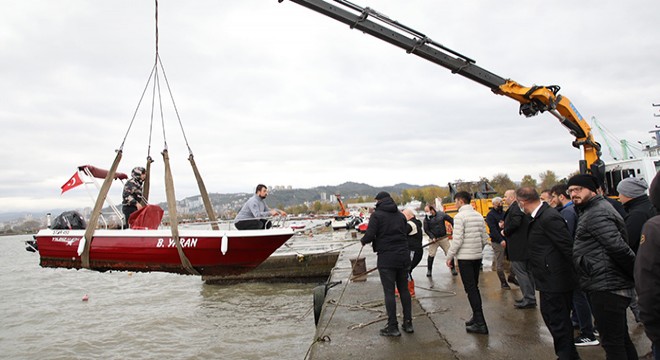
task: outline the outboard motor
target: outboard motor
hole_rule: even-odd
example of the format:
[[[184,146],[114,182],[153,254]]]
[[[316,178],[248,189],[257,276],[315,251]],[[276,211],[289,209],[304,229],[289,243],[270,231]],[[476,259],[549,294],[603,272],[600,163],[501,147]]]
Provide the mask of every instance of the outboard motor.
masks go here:
[[[81,214],[76,211],[66,211],[57,216],[53,221],[51,227],[53,229],[71,230],[72,229],[86,229],[86,222],[84,218]]]
[[[33,236],[34,239],[25,241],[26,247],[26,251],[33,252],[37,252],[38,250],[37,242],[36,240],[36,236]]]

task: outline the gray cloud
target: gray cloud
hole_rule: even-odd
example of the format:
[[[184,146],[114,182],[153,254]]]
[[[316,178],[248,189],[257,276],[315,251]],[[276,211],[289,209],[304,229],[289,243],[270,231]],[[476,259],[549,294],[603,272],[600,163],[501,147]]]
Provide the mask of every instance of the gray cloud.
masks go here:
[[[176,2],[160,0],[160,52],[192,150],[210,192],[250,191],[257,182],[305,187],[334,184],[350,180],[385,186],[399,182],[444,184],[455,179],[473,180],[505,171],[514,179],[552,169],[562,177],[575,170],[581,152],[571,147],[572,136],[548,113],[529,119],[517,115],[518,104],[445,69],[293,3],[257,0]],[[0,16],[0,115],[3,168],[0,178],[0,211],[90,206],[89,196],[79,188],[60,196],[59,188],[82,163],[108,168],[122,141],[154,60],[153,3],[124,0],[102,3],[30,0],[18,2],[0,0],[3,10]],[[552,6],[527,2],[442,2],[381,0],[360,5],[371,7],[472,58],[485,69],[528,86],[558,84],[587,120],[594,116],[611,131],[630,141],[649,140],[648,131],[654,124],[652,103],[660,103],[660,60],[657,18],[660,2],[647,0],[630,4],[617,1],[554,2]],[[197,190],[187,159],[188,153],[169,102],[164,102],[167,139],[178,197],[195,195]],[[146,99],[126,140],[120,172],[144,163],[147,154],[150,99]],[[155,159],[153,201],[164,201],[161,152],[164,146],[159,118],[154,124],[151,153]],[[119,183],[110,195],[119,203]]]

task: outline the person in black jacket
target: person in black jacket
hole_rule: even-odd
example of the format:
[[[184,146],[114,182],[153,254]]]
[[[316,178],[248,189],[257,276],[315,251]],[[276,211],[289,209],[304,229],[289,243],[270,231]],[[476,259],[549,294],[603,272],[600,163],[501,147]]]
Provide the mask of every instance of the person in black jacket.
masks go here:
[[[434,260],[438,247],[441,247],[446,256],[446,254],[450,246],[445,223],[446,221],[453,225],[453,218],[442,211],[438,211],[431,205],[426,205],[425,210],[426,214],[423,225],[424,231],[429,237],[430,244],[428,248],[427,269],[426,277],[431,277]],[[450,268],[452,275],[456,276],[458,275],[454,262]]]
[[[534,276],[535,286],[540,295],[540,310],[545,323],[553,338],[555,352],[559,360],[568,360],[579,359],[573,337],[573,329],[570,315],[573,291],[576,287],[576,277],[572,264],[572,253],[573,241],[563,218],[557,211],[546,203],[541,201],[539,195],[533,187],[524,187],[517,190],[517,202],[531,218],[528,228],[528,246],[530,266]]]
[[[515,275],[523,296],[514,306],[517,309],[528,309],[536,307],[536,299],[533,274],[529,265],[527,230],[529,222],[529,217],[523,213],[516,201],[516,197],[515,190],[506,190],[504,199],[508,205],[508,209],[505,213],[504,226],[502,233],[506,240],[509,258],[511,262],[512,270]]]
[[[602,196],[597,194],[598,181],[593,175],[581,174],[568,179],[568,191],[579,215],[573,252],[573,262],[578,271],[580,287],[588,294],[593,315],[600,333],[602,345],[606,353],[607,359],[637,359],[638,355],[629,335],[626,314],[626,310],[634,293],[633,271],[635,255],[628,245],[624,220]]]
[[[622,218],[625,218],[626,214],[626,210],[621,202],[613,198],[611,198],[607,195],[607,191],[604,184],[599,184],[599,186],[596,193],[603,196],[606,201],[620,214]]]
[[[591,310],[587,296],[578,286],[573,293],[573,316],[572,321],[579,325],[580,334],[575,340],[575,346],[593,346],[601,344],[594,334],[594,328]],[[568,194],[568,186],[564,184],[559,184],[552,187],[552,194],[553,198],[558,205],[559,214],[565,219],[572,242],[574,241],[578,218],[575,207]]]
[[[652,341],[653,355],[653,359],[660,359],[660,300],[660,255],[660,216],[654,216],[646,222],[643,228],[634,268],[635,285],[638,296],[638,302],[640,309],[640,315],[646,335]],[[651,184],[649,193],[651,202],[656,210],[660,213],[660,175],[656,175]]]
[[[403,330],[408,333],[414,332],[412,322],[411,297],[407,285],[408,274],[411,263],[406,228],[407,221],[404,215],[399,211],[395,202],[387,192],[380,192],[375,196],[376,201],[375,212],[371,215],[367,231],[361,240],[362,246],[372,242],[373,251],[377,253],[377,265],[384,293],[385,305],[388,316],[387,326],[379,331],[382,336],[400,336],[396,314],[395,285],[399,292],[403,311]]]
[[[646,181],[633,177],[622,179],[617,186],[617,190],[619,193],[619,198],[626,212],[624,218],[628,235],[629,246],[637,255],[643,224],[656,214],[652,206],[646,191],[648,187]],[[640,313],[636,293],[631,300],[630,308],[637,322],[641,323]]]
[[[407,222],[406,227],[406,231],[409,247],[411,262],[408,279],[408,288],[412,297],[415,297],[415,283],[412,274],[413,269],[419,264],[422,258],[423,254],[422,240],[423,236],[422,225],[421,221],[416,218],[413,209],[406,208],[402,212],[406,218]]]
[[[496,197],[492,199],[492,207],[486,217],[486,222],[488,226],[490,239],[494,254],[494,260],[496,264],[496,271],[500,280],[502,289],[511,289],[506,279],[506,276],[504,270],[504,263],[506,242],[501,233],[504,224],[504,220],[503,199],[500,197]]]
[[[648,187],[646,182],[642,179],[630,177],[622,180],[617,186],[617,190],[619,193],[619,198],[626,212],[624,218],[628,235],[629,245],[634,252],[637,253],[643,225],[649,218],[656,216],[646,191]]]

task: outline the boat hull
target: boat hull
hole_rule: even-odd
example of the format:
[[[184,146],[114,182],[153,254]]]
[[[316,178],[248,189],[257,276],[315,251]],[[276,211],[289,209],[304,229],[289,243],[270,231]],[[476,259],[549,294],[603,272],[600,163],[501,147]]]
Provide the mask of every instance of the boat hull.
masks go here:
[[[275,253],[253,270],[247,273],[236,275],[207,275],[201,277],[208,284],[225,284],[238,283],[246,281],[279,282],[324,282],[329,276],[332,270],[336,265],[340,251],[335,251],[300,254],[281,254]]]
[[[215,230],[181,230],[179,234],[180,242],[184,253],[194,268],[202,275],[236,275],[245,273],[258,266],[293,235],[293,230],[285,228],[266,230],[248,230],[244,231],[232,230],[223,231]],[[169,230],[96,230],[90,248],[90,270],[107,271],[111,270],[149,272],[155,271],[185,274],[190,274],[182,265],[177,248]],[[35,237],[40,255],[40,266],[52,268],[81,268],[81,258],[76,251],[86,230],[48,230],[40,231]],[[223,238],[225,238],[226,252],[222,252]]]

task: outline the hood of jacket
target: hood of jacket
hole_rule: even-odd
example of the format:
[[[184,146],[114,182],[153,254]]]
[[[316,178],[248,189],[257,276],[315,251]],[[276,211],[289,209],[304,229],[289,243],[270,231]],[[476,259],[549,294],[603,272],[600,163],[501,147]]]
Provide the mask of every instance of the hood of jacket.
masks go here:
[[[377,203],[375,207],[378,212],[378,210],[382,211],[394,213],[399,211],[397,206],[393,199],[390,197],[383,199]]]

